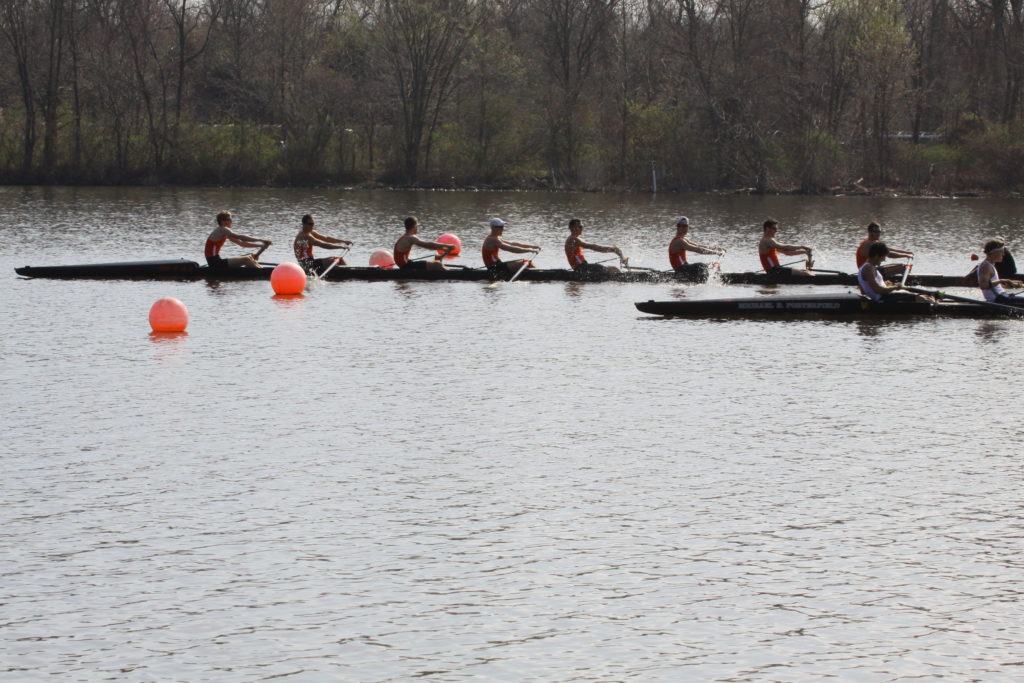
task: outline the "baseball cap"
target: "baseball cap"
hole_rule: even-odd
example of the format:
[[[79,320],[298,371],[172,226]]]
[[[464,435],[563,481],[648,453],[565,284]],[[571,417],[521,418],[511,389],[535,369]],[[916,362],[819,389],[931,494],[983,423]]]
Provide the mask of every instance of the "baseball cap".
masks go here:
[[[675,225],[679,226],[677,225],[683,224],[688,225],[688,218],[684,216],[680,216],[675,219]]]
[[[489,223],[490,223],[490,227],[494,228],[499,227],[503,227],[507,224],[504,221],[498,218],[492,218]]]

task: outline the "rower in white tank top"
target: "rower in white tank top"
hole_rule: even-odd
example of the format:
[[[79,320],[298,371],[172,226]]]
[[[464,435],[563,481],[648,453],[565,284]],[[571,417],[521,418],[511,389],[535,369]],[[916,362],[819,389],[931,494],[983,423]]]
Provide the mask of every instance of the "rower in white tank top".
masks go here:
[[[882,292],[888,289],[878,267],[869,260],[864,263],[858,271],[857,276],[859,286],[863,294],[874,301],[882,301]],[[869,279],[865,272],[870,269],[874,271],[873,279]],[[873,281],[874,288],[868,283]]]

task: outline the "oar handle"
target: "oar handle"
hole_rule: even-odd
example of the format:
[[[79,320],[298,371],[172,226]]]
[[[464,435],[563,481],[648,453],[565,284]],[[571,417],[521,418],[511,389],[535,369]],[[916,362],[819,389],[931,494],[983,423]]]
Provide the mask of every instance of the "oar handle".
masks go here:
[[[271,244],[264,244],[263,246],[259,248],[259,249],[253,256],[253,257],[257,261],[260,256],[270,245]]]

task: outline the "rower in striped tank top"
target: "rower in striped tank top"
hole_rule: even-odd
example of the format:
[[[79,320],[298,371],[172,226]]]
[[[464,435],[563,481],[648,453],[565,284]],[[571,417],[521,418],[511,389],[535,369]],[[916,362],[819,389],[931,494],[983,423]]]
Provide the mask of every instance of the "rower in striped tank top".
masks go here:
[[[316,258],[313,253],[314,246],[326,249],[344,249],[351,246],[354,242],[328,236],[315,231],[315,221],[312,215],[306,213],[301,220],[301,228],[293,241],[293,251],[299,263],[307,273],[319,273],[332,266],[337,259],[337,266],[343,266],[347,265],[344,259],[339,257],[328,257]]]

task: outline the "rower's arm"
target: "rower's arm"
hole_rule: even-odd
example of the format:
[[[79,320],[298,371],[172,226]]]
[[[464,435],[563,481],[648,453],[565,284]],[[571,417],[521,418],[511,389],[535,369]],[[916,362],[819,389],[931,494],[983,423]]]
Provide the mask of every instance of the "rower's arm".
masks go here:
[[[692,242],[688,240],[683,240],[683,249],[706,255],[724,253],[724,250],[710,247]]]
[[[306,241],[312,245],[327,249],[342,249],[347,248],[347,245],[339,243],[341,241],[330,242],[310,236]]]
[[[909,258],[913,258],[914,256],[913,252],[906,251],[902,250],[890,249],[889,254],[890,257]]]
[[[414,235],[410,237],[410,241],[415,245],[427,249],[439,250],[442,249],[449,251],[454,250],[454,245],[445,243],[426,241]]]
[[[810,254],[811,248],[806,246],[781,244],[772,239],[769,245],[786,255]]]
[[[584,248],[590,250],[602,253],[614,253],[622,257],[622,252],[617,246],[608,246],[585,242],[579,239],[578,244]]]
[[[320,240],[334,244],[345,245],[351,246],[353,242],[346,240],[323,235],[313,230],[310,234],[314,237]]]
[[[531,245],[521,244],[522,243],[507,242],[503,240],[499,242],[499,249],[513,253],[528,253],[539,250],[539,247],[535,247]]]
[[[273,243],[268,240],[262,239],[232,231],[229,229],[225,228],[226,237],[235,244],[247,248],[264,246],[268,246]]]

